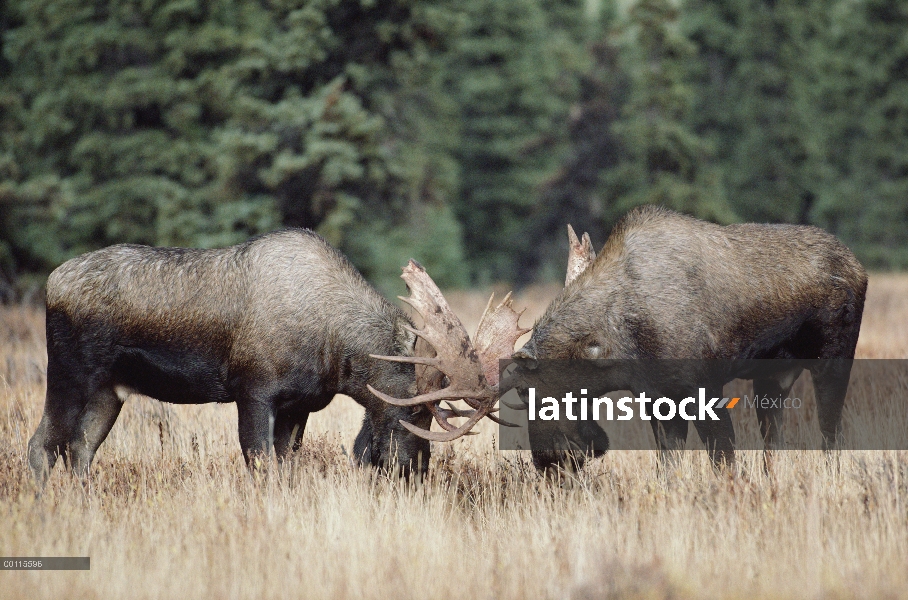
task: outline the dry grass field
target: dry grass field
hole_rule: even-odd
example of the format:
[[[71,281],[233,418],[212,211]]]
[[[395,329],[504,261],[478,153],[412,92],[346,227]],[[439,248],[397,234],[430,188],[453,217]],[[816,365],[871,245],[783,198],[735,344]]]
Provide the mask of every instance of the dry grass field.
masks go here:
[[[760,452],[741,452],[737,476],[715,475],[703,452],[686,452],[670,474],[657,472],[657,455],[649,452],[612,452],[558,483],[542,480],[522,454],[497,452],[493,424],[482,424],[482,434],[435,447],[428,480],[408,483],[350,466],[347,456],[364,412],[350,398],[340,397],[309,421],[305,444],[291,468],[276,476],[253,481],[243,463],[237,438],[235,406],[168,406],[138,396],[130,398],[111,434],[98,453],[89,481],[76,480],[58,466],[44,494],[37,498],[27,472],[24,450],[43,409],[45,355],[42,313],[30,308],[0,308],[0,556],[91,556],[91,571],[22,572],[0,571],[0,598],[445,598],[797,598],[908,597],[908,457],[898,451],[844,452],[834,464],[820,452],[784,452],[776,461],[772,479],[764,474]],[[858,352],[860,357],[908,359],[908,276],[872,276]],[[450,301],[472,332],[487,299],[483,293],[451,293]],[[553,287],[522,292],[516,304],[527,307],[526,324],[543,310]]]

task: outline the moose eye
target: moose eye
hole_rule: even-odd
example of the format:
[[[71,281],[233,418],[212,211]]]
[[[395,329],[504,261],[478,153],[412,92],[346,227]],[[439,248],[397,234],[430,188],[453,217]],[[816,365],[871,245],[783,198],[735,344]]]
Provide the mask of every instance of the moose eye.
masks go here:
[[[606,354],[604,350],[601,346],[597,344],[593,344],[586,348],[586,357],[589,359],[596,359],[603,358]]]

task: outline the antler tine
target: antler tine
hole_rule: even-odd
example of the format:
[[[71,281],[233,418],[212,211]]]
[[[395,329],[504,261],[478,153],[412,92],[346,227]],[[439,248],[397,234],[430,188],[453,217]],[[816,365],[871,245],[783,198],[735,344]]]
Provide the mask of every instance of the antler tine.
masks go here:
[[[441,432],[433,432],[422,429],[405,421],[401,420],[401,424],[411,432],[420,437],[429,441],[442,442],[452,441],[464,435],[475,434],[470,430],[486,415],[481,411],[476,411],[463,425],[451,431]]]
[[[428,366],[437,367],[439,363],[438,359],[434,357],[412,356],[393,356],[369,354],[369,357],[372,358],[394,362],[418,364]]]
[[[516,428],[521,426],[516,424],[506,421],[495,415],[491,414],[484,415],[497,424],[502,426]]]
[[[452,417],[460,416],[451,411],[441,408],[437,404],[431,403],[427,405],[433,416],[442,428],[447,431],[453,431],[458,428],[447,420]]]
[[[475,410],[463,410],[456,407],[449,402],[446,402],[447,405],[447,409],[439,409],[448,411],[455,416],[460,417],[469,417],[474,414]]]
[[[589,255],[591,261],[595,259],[596,253],[593,247],[590,236],[587,232],[584,232],[582,239],[582,244],[585,250]]]
[[[421,394],[409,399],[401,399],[390,396],[378,390],[367,384],[369,391],[384,401],[390,404],[404,407],[444,400],[455,400],[468,398],[473,398],[477,396],[475,390],[465,389],[456,389],[451,386],[442,389]],[[494,399],[494,393],[490,393],[491,398]]]
[[[572,246],[579,245],[580,241],[573,228],[571,224],[567,224],[567,229],[568,227],[569,245]]]
[[[502,400],[501,401],[504,405],[513,410],[528,410],[529,406],[523,402],[519,403],[514,403]]]
[[[572,226],[568,223],[569,253],[565,284],[567,286],[592,263],[595,258],[596,254],[593,248],[589,235],[585,232],[582,237],[582,241],[577,236]]]

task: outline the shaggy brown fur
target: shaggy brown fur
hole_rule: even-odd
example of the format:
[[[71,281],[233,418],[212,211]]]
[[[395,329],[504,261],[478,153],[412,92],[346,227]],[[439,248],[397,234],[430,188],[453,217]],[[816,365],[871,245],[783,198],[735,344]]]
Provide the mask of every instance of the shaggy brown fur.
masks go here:
[[[131,390],[173,403],[237,402],[240,444],[248,461],[273,445],[280,458],[298,446],[309,414],[325,407],[336,393],[348,394],[368,409],[355,449],[358,460],[386,465],[395,450],[403,468],[421,452],[426,466],[430,447],[398,424],[401,418],[427,425],[429,414],[387,406],[366,390],[367,383],[398,396],[415,393],[413,366],[370,359],[369,353],[412,355],[415,337],[403,327],[412,325],[402,311],[382,298],[339,252],[308,230],[287,230],[266,235],[226,249],[207,250],[117,245],[67,261],[51,274],[47,286],[48,388],[43,418],[29,445],[29,461],[37,480],[42,481],[59,456],[68,454],[74,469],[84,472],[118,416],[123,400]]]
[[[853,359],[859,332],[867,284],[866,273],[851,251],[829,233],[810,226],[745,224],[721,226],[648,205],[629,212],[614,229],[595,261],[563,290],[537,322],[530,341],[514,356],[526,359]],[[822,433],[831,446],[839,433],[848,374],[837,368],[835,374],[812,372],[818,392],[818,412]],[[734,434],[725,408],[719,425],[697,429],[719,460],[733,460]],[[774,395],[787,393],[794,380],[791,373],[781,373],[776,379],[755,379],[755,393]],[[779,443],[778,414],[773,410],[757,410],[768,448]],[[682,444],[688,432],[685,420],[659,442]]]

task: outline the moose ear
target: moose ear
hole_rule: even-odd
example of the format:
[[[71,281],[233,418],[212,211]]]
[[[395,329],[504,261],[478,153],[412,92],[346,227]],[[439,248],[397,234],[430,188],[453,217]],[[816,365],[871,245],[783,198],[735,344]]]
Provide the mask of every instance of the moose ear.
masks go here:
[[[406,318],[398,316],[395,321],[394,330],[395,349],[398,353],[405,356],[414,356],[414,351],[418,336],[412,331],[413,325]]]

